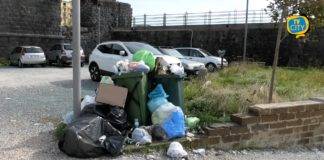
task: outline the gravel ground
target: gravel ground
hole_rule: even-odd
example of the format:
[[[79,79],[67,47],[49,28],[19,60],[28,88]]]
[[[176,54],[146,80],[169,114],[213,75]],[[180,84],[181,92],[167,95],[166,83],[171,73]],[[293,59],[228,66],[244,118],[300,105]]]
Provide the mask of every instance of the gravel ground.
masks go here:
[[[59,151],[57,144],[53,136],[54,125],[61,121],[62,116],[72,109],[72,68],[68,67],[62,68],[49,67],[45,68],[38,67],[32,68],[25,68],[21,69],[12,67],[0,68],[0,148],[0,159],[45,159],[49,160],[53,159],[71,159]],[[254,159],[271,160],[283,159],[292,160],[317,160],[324,159],[324,151],[316,149],[298,149],[286,151],[267,150],[259,151],[252,150],[234,151],[227,151],[227,152],[212,150],[207,150],[205,157],[196,155],[189,151],[189,159],[210,159],[233,160],[250,160]],[[81,76],[82,80],[82,95],[93,94],[97,84],[93,82],[89,79],[89,74],[86,66],[82,70]],[[148,155],[135,154],[130,155],[121,156],[115,159],[146,159]],[[156,152],[151,155],[157,159],[166,159],[164,152]],[[105,156],[98,159],[107,159]]]

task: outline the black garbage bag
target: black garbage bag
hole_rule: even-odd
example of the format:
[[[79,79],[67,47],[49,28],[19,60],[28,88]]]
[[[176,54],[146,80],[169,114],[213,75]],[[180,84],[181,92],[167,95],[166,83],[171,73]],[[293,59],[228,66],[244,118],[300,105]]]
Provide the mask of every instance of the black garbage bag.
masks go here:
[[[65,133],[63,137],[59,142],[59,146],[60,150],[70,156],[80,158],[93,158],[108,154],[111,154],[111,156],[116,156],[122,154],[122,151],[124,142],[124,138],[120,132],[115,128],[106,120],[101,117],[94,114],[83,114],[73,122],[74,123],[69,124]],[[98,141],[104,134],[107,138],[102,142]]]
[[[109,106],[105,105],[97,105],[95,108],[95,113],[100,116],[107,120],[117,129],[122,132],[128,130],[127,115],[124,109],[120,107]]]

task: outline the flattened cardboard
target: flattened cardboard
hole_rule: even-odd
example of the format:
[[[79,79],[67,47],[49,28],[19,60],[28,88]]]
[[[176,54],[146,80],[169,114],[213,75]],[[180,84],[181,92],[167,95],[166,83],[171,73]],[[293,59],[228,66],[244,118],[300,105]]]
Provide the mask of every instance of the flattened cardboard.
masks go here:
[[[99,84],[98,91],[96,98],[96,102],[102,103],[114,106],[116,106],[124,108],[126,102],[128,90],[129,89],[121,87],[113,85],[103,84]]]

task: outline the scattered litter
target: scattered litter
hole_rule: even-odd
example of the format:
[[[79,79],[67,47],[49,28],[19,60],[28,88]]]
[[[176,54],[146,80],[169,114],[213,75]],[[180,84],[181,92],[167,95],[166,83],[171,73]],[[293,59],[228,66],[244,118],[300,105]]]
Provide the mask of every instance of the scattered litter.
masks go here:
[[[34,126],[40,126],[42,124],[40,123],[35,123]]]
[[[146,160],[156,160],[155,156],[153,155],[146,155]]]
[[[207,88],[212,84],[211,81],[206,81],[203,85],[202,87],[205,88]]]
[[[206,150],[204,149],[195,149],[197,150],[193,150],[193,153],[197,154],[201,156],[205,156],[206,154]]]
[[[102,76],[100,83],[105,84],[114,85],[114,83],[111,78],[112,77],[106,76]]]
[[[145,64],[144,61],[141,61],[137,62],[130,62],[128,66],[130,72],[138,72],[149,73],[150,69],[150,67]]]
[[[95,97],[96,96],[92,96],[86,95],[82,101],[81,104],[81,110],[83,110],[85,106],[92,104],[96,104]]]
[[[151,131],[153,139],[159,141],[166,140],[167,138],[166,134],[163,128],[159,125],[153,125]]]
[[[11,100],[11,98],[5,98],[5,100]]]
[[[129,60],[126,60],[122,61],[118,61],[115,66],[116,70],[118,74],[127,73],[129,72],[128,63],[129,65]]]
[[[63,122],[66,124],[71,124],[73,122],[74,118],[74,113],[75,112],[71,111],[67,113],[63,119]]]
[[[186,135],[187,137],[192,138],[195,136],[193,133],[187,132]]]
[[[188,153],[183,149],[182,145],[178,142],[172,142],[169,147],[167,151],[167,155],[171,158],[184,158],[188,156]]]
[[[171,73],[179,76],[184,77],[185,75],[184,69],[177,65],[171,65],[170,69]]]
[[[196,117],[190,117],[186,118],[186,124],[189,129],[194,129],[198,127],[198,123],[200,122],[200,119]]]
[[[135,128],[133,132],[132,133],[132,138],[137,144],[141,145],[145,144],[152,143],[152,137],[145,129],[141,128]]]

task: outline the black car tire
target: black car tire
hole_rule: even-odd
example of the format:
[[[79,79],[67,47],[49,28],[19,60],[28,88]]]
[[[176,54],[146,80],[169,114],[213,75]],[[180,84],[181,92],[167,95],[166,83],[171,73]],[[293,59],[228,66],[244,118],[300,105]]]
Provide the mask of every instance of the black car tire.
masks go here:
[[[206,66],[206,68],[208,71],[209,72],[215,72],[217,70],[217,66],[216,65],[212,63],[208,63]]]
[[[93,63],[91,64],[90,64],[89,68],[90,76],[93,81],[98,82],[102,79],[101,78],[100,70],[97,64]]]

